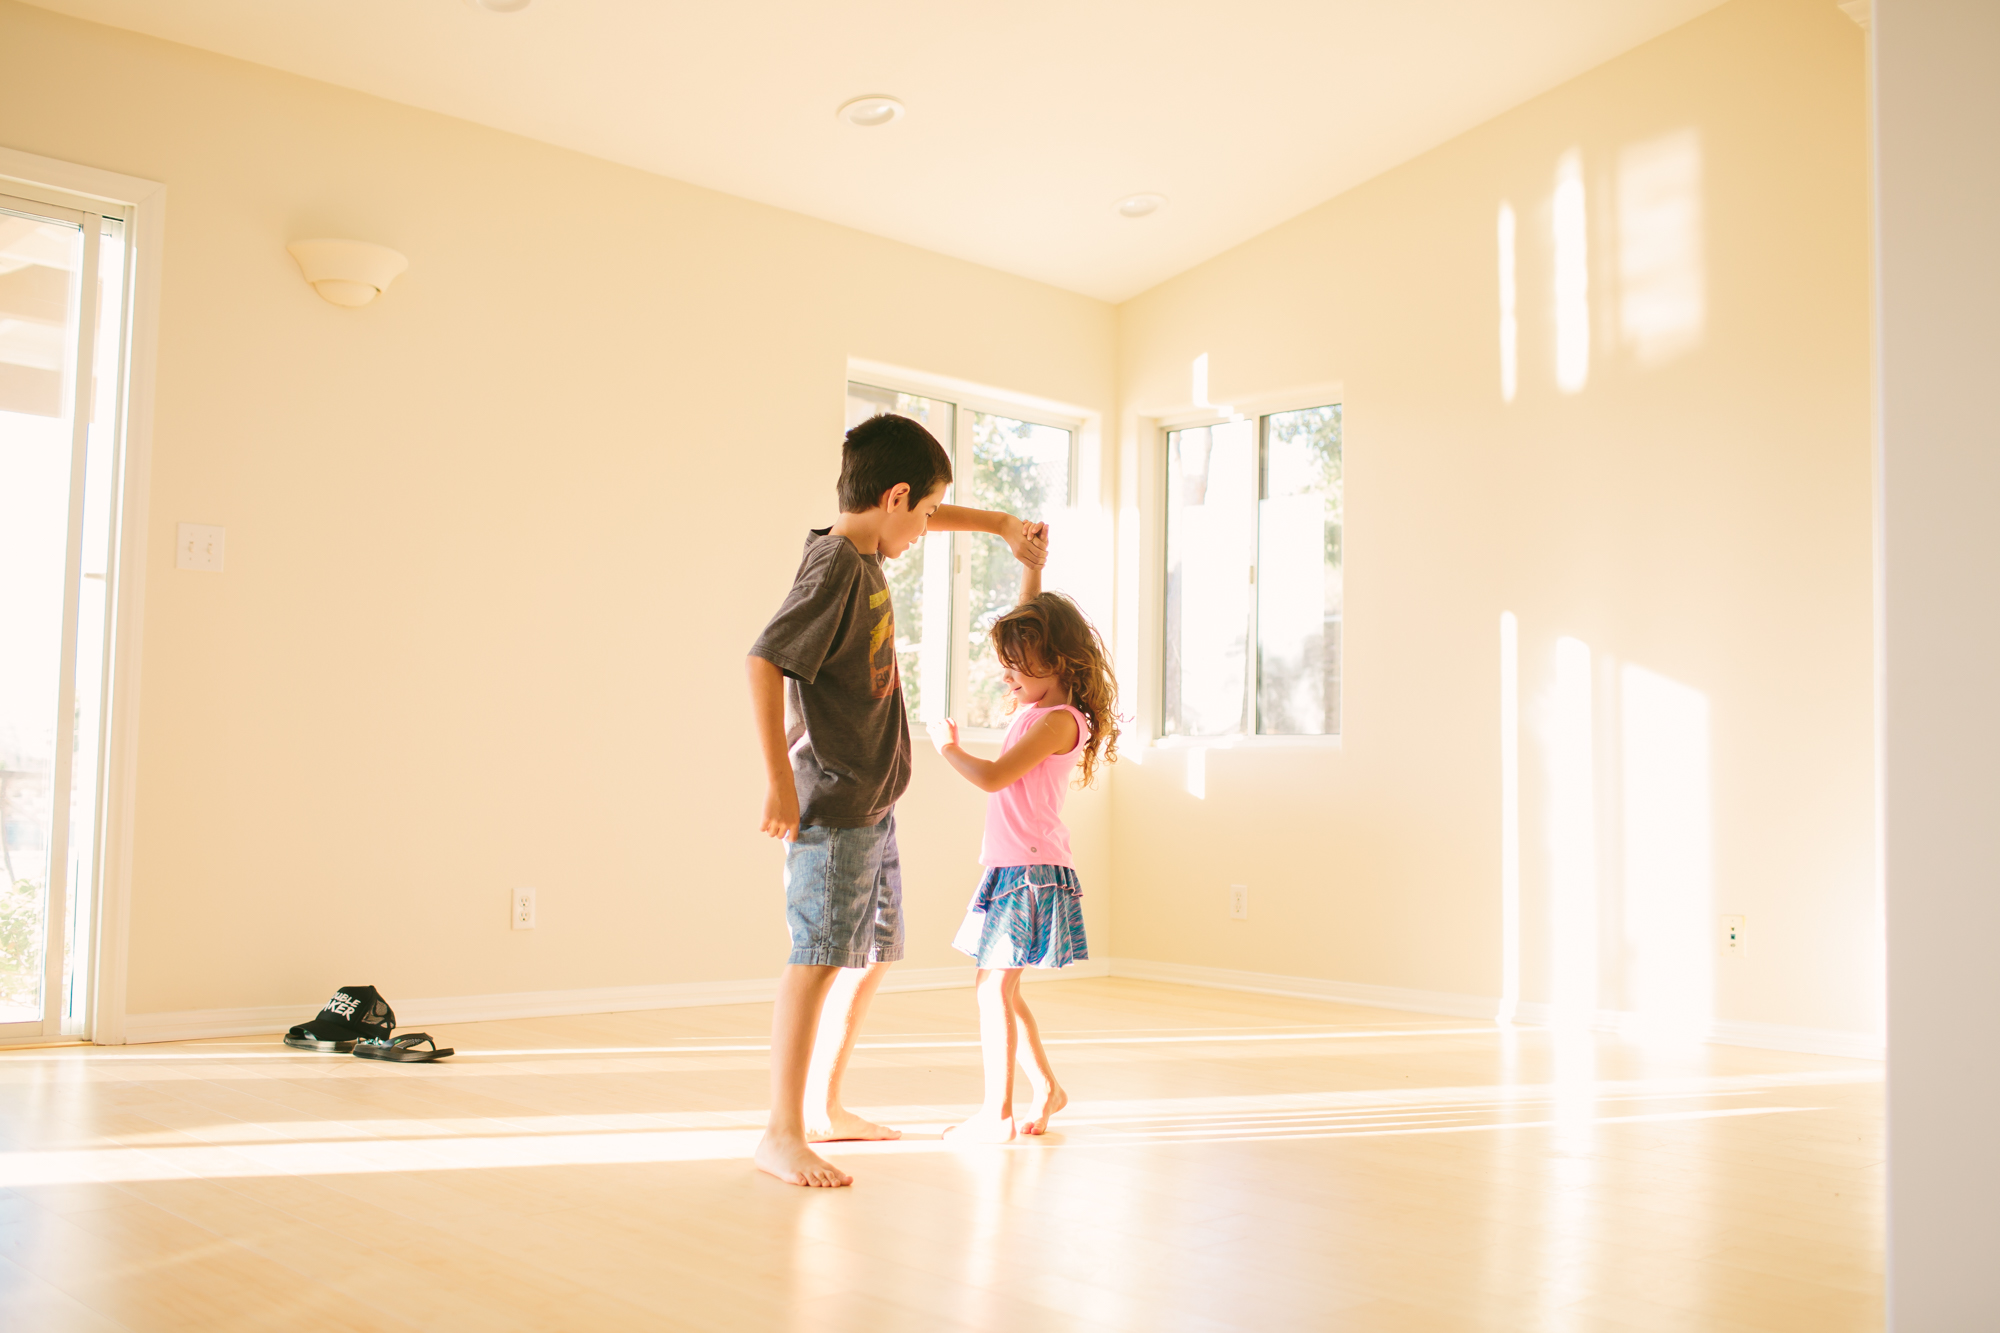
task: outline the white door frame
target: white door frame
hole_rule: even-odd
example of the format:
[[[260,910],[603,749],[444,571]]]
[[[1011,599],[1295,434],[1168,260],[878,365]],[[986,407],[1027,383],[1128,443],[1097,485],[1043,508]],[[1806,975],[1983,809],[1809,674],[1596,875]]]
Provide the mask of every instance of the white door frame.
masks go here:
[[[116,487],[117,522],[113,535],[109,670],[106,685],[105,754],[102,787],[103,832],[97,860],[98,881],[87,1038],[99,1044],[124,1044],[134,821],[137,780],[138,713],[150,484],[150,464],[166,197],[164,184],[0,146],[0,194],[13,187],[59,191],[115,206],[127,219],[127,243],[136,268],[128,319],[127,375],[120,475]]]

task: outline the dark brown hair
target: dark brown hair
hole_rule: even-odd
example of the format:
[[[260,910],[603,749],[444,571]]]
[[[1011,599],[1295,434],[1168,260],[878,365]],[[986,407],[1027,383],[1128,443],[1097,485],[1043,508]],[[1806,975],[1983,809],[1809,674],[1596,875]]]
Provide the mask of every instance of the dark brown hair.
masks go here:
[[[884,494],[901,482],[910,485],[908,507],[913,511],[939,484],[949,484],[953,475],[949,456],[932,434],[920,423],[902,415],[883,413],[864,420],[846,433],[836,494],[843,513],[862,513],[879,505]]]
[[[1005,666],[1037,676],[1056,674],[1069,691],[1070,703],[1082,713],[1090,728],[1087,744],[1080,758],[1079,786],[1089,786],[1101,765],[1116,762],[1119,727],[1115,711],[1116,687],[1109,656],[1101,637],[1072,600],[1060,593],[1044,592],[998,617],[990,632],[997,657]]]

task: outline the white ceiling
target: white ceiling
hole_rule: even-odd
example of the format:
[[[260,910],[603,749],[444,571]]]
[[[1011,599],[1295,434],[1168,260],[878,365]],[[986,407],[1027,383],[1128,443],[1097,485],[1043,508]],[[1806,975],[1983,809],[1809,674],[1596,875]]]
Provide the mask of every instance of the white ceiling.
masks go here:
[[[497,17],[452,0],[32,0],[42,7],[279,68],[821,218],[1118,302],[1720,3],[1716,0],[1030,0],[977,4],[961,0],[537,0],[523,13]],[[867,92],[901,97],[909,113],[888,127],[861,131],[835,119],[839,104]],[[1168,206],[1145,220],[1118,217],[1115,202],[1143,190],[1167,195]]]

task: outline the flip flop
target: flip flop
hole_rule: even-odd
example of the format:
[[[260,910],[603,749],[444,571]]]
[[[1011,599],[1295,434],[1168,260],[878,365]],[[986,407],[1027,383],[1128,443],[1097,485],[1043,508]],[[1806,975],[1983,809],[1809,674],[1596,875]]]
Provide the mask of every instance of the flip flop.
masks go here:
[[[428,1033],[403,1033],[392,1038],[371,1038],[360,1041],[353,1047],[353,1054],[359,1058],[397,1062],[428,1062],[454,1055],[454,1048],[439,1048]],[[417,1049],[417,1043],[429,1043],[430,1050]]]

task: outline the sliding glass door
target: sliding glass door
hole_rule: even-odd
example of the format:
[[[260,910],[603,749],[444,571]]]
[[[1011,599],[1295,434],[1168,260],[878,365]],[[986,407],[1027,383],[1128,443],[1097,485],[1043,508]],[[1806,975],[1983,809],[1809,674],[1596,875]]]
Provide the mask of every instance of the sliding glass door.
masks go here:
[[[101,829],[107,633],[121,448],[130,279],[125,217],[0,194],[0,877],[0,1041],[82,1034],[87,1031]]]

